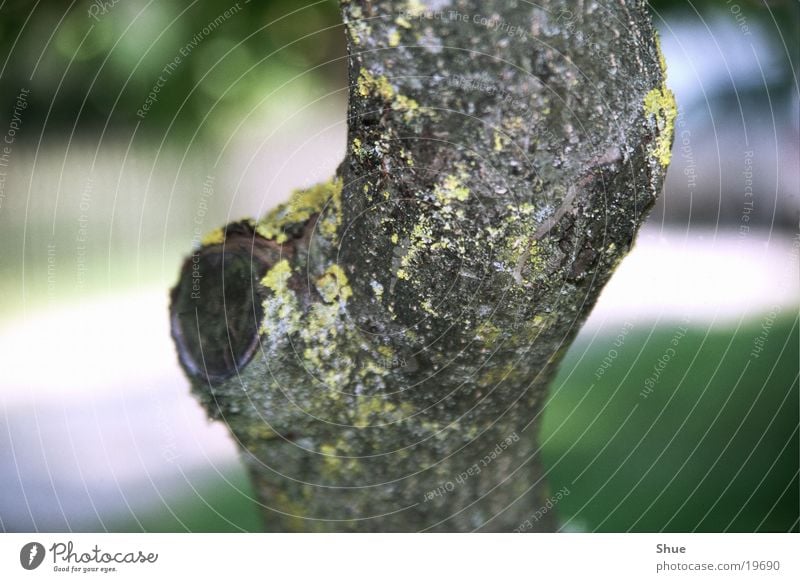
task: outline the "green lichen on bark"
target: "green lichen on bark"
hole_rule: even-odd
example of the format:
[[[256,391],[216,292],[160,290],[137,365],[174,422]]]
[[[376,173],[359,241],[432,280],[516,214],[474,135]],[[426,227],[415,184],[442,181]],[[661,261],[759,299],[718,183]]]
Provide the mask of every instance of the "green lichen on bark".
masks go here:
[[[240,444],[263,504],[268,530],[512,530],[543,504],[548,489],[535,438],[547,386],[562,356],[636,232],[661,187],[665,170],[663,151],[672,137],[655,37],[643,1],[577,7],[567,2],[351,0],[341,3],[349,51],[348,154],[332,182],[302,191],[262,220],[232,225],[237,234],[215,233],[200,253],[249,238],[263,266],[238,281],[257,307],[242,315],[258,318],[258,350],[246,363],[233,352],[229,374],[206,377],[189,363],[202,358],[181,355],[197,394],[213,418],[224,419]],[[173,293],[173,311],[192,314],[179,285]],[[554,522],[543,519],[536,527],[551,530]],[[173,331],[181,350],[184,330]],[[188,326],[186,315],[172,323]],[[661,96],[655,108],[652,90]]]

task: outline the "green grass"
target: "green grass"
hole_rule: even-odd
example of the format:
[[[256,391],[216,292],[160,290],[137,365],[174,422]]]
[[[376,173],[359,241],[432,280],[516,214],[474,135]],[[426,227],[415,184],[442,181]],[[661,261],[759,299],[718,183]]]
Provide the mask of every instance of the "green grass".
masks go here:
[[[658,360],[670,346],[679,326],[631,331],[620,348],[613,345],[614,337],[594,340],[583,335],[572,347],[553,386],[543,425],[544,454],[552,489],[567,486],[571,493],[557,507],[567,528],[595,531],[798,531],[798,330],[796,318],[785,316],[776,321],[758,358],[752,358],[753,341],[761,332],[761,322],[753,322],[736,330],[690,328],[674,347],[675,353],[646,399],[640,393]],[[595,373],[611,347],[617,349],[618,356],[599,380]]]
[[[243,467],[234,467],[223,474],[211,473],[195,478],[187,477],[186,489],[173,494],[164,496],[164,502],[148,510],[107,525],[110,531],[133,532],[256,532],[262,529],[260,508],[254,503],[255,496]]]

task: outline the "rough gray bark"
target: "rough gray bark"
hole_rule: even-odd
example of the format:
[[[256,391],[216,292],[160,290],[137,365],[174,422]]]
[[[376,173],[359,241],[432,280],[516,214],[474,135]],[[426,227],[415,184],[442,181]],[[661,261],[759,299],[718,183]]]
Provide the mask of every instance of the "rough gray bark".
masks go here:
[[[293,195],[291,201],[260,221],[244,221],[212,233],[186,264],[172,296],[173,331],[182,362],[210,416],[225,421],[240,444],[262,502],[269,530],[515,530],[544,504],[550,490],[540,463],[536,435],[548,384],[557,365],[659,193],[668,160],[674,110],[646,6],[641,0],[595,3],[456,0],[400,1],[342,0],[348,42],[350,81],[348,152],[333,181]],[[550,514],[524,529],[549,530],[555,526]]]

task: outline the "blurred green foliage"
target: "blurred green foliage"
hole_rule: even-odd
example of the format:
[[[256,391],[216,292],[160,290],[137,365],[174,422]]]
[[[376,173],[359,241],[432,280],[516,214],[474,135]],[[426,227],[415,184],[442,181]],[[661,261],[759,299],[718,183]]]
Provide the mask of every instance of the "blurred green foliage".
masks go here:
[[[141,120],[161,129],[174,121],[177,128],[194,128],[212,108],[223,117],[249,111],[255,103],[299,74],[305,86],[341,86],[346,77],[345,40],[336,1],[277,0],[197,1],[178,3],[137,0],[82,0],[74,2],[5,2],[0,9],[0,62],[4,61],[0,91],[1,103],[10,104],[21,87],[32,88],[31,108],[51,126],[129,126]],[[137,114],[162,76],[156,101],[144,117]],[[170,71],[164,69],[177,58],[180,62]]]

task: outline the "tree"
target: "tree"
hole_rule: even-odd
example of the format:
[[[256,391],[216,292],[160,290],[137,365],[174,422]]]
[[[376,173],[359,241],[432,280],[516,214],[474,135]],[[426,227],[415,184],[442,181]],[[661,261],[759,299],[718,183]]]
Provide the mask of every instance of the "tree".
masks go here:
[[[536,438],[547,386],[560,360],[620,259],[625,255],[661,187],[670,151],[675,104],[664,84],[664,67],[644,1],[583,5],[557,0],[543,2],[342,0],[342,12],[348,41],[350,86],[347,155],[330,182],[300,191],[261,220],[243,221],[212,232],[186,262],[172,296],[173,335],[195,393],[213,418],[225,421],[241,447],[272,530],[473,530],[553,530],[550,495]]]

